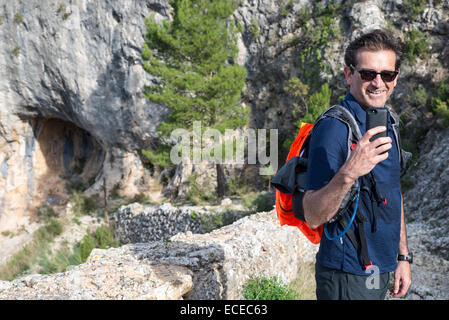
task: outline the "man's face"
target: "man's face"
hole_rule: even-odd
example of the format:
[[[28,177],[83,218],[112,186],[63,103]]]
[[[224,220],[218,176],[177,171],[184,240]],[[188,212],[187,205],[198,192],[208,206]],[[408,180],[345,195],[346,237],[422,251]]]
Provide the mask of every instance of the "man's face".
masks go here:
[[[361,105],[367,107],[383,107],[397,83],[398,75],[393,81],[389,82],[384,81],[379,74],[371,81],[363,80],[357,70],[367,69],[379,72],[386,70],[391,71],[395,70],[396,55],[394,51],[390,50],[371,51],[364,49],[360,49],[357,53],[357,64],[352,74],[350,67],[346,66],[344,70],[347,83],[350,87],[350,92]]]

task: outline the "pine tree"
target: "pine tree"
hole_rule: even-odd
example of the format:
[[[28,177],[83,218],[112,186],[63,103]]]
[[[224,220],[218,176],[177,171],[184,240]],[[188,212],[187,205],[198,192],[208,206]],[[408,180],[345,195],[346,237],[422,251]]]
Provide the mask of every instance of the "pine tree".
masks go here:
[[[159,79],[159,83],[145,88],[145,96],[151,101],[164,105],[170,109],[170,114],[158,127],[161,137],[168,137],[175,128],[191,128],[194,121],[201,121],[202,128],[214,128],[223,133],[225,129],[241,128],[248,123],[248,108],[239,105],[242,90],[245,84],[246,69],[234,63],[238,51],[237,38],[238,27],[230,17],[238,4],[232,0],[171,0],[170,5],[174,8],[172,21],[163,21],[161,25],[155,21],[154,16],[146,19],[147,32],[145,48],[142,54],[145,70]],[[217,164],[218,193],[221,197],[224,193],[224,178],[221,165]]]

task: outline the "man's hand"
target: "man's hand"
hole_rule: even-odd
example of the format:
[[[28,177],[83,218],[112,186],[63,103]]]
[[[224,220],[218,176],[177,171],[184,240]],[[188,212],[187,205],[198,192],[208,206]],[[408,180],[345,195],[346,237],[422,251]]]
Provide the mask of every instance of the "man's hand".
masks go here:
[[[386,130],[386,126],[378,126],[367,131],[365,135],[360,140],[356,146],[347,162],[342,167],[344,174],[353,181],[369,173],[376,165],[378,163],[388,158],[388,154],[386,151],[392,147],[392,141],[390,137],[380,137],[370,143],[370,139],[375,135]]]
[[[411,284],[411,278],[410,263],[406,261],[398,261],[398,266],[394,273],[394,284],[393,288],[390,292],[390,295],[394,298],[399,298],[404,296],[407,292]]]

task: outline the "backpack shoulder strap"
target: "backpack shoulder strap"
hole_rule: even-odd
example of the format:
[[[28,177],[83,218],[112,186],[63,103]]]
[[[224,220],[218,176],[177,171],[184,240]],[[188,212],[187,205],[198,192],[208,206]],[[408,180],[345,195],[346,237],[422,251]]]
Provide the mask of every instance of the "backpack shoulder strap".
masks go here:
[[[320,115],[315,122],[314,126],[321,120],[327,117],[332,117],[337,119],[346,124],[349,130],[347,142],[348,150],[347,158],[349,158],[351,147],[353,143],[357,143],[362,137],[360,129],[354,117],[349,110],[344,107],[340,105],[333,105]]]
[[[386,106],[388,110],[391,117],[392,126],[397,145],[400,163],[401,169],[401,176],[405,173],[408,160],[411,158],[412,154],[409,152],[402,149],[401,142],[399,125],[400,123],[399,116],[395,113],[391,107]]]

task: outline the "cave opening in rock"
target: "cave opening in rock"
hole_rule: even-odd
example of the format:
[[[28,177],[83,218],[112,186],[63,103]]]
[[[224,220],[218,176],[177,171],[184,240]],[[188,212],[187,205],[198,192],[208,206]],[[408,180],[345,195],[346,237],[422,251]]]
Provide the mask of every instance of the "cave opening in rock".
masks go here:
[[[57,202],[66,198],[68,193],[73,190],[84,190],[94,183],[102,168],[103,162],[105,157],[105,153],[100,143],[88,132],[78,127],[73,123],[57,119],[47,119],[38,124],[37,141],[37,148],[35,158],[34,167],[36,183],[35,194],[36,198],[49,202]]]

